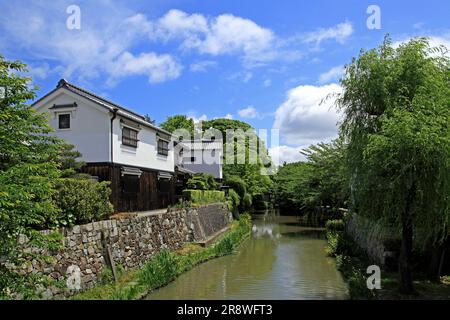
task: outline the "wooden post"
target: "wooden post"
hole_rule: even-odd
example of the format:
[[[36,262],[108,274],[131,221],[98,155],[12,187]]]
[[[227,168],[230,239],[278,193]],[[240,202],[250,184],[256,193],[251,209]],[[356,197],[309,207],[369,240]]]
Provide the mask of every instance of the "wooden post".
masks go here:
[[[119,281],[118,280],[116,269],[115,263],[112,257],[110,246],[111,245],[106,245],[107,253],[111,268],[113,276],[115,282]]]
[[[111,268],[113,277],[115,282],[119,281],[118,280],[118,278],[115,264],[114,260],[112,256],[110,245],[107,243],[105,233],[104,235],[104,231],[101,231],[101,237],[102,243],[105,253],[105,258],[106,264],[110,266]]]

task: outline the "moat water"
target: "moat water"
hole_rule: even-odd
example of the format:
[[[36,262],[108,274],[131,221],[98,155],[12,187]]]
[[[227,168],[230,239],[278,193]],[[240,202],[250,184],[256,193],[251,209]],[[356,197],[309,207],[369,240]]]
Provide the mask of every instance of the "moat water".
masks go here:
[[[179,276],[176,280],[166,286],[155,291],[148,295],[146,299],[282,299],[346,299],[348,295],[348,290],[340,272],[336,270],[335,260],[327,256],[325,251],[326,243],[324,229],[320,228],[303,226],[295,216],[281,216],[275,213],[253,214],[253,230],[251,238],[245,241],[235,254],[208,261]]]

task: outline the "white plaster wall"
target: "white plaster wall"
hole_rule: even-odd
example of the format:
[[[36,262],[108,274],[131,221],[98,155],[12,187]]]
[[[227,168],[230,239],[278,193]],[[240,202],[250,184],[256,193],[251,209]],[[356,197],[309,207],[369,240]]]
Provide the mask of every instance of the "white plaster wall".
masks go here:
[[[108,110],[94,107],[87,105],[83,98],[79,98],[75,95],[67,93],[62,89],[56,92],[43,101],[41,101],[35,106],[38,112],[46,112],[49,116],[49,123],[55,130],[54,135],[74,145],[76,149],[82,154],[82,160],[86,162],[105,162],[109,161],[109,114]],[[69,113],[69,111],[57,110],[48,110],[55,104],[71,104],[77,102],[77,107],[71,112],[71,128],[62,130],[58,129],[58,113]]]
[[[156,170],[160,170],[174,172],[174,154],[172,146],[172,143],[169,143],[169,151],[168,156],[158,155],[157,150],[157,142],[156,131],[150,128],[141,125],[141,129],[138,133],[138,140],[139,140],[137,148],[127,146],[122,144],[122,127],[120,121],[121,117],[118,115],[114,121],[113,130],[114,131],[113,135],[114,151],[113,160],[114,162],[128,165],[155,169]]]

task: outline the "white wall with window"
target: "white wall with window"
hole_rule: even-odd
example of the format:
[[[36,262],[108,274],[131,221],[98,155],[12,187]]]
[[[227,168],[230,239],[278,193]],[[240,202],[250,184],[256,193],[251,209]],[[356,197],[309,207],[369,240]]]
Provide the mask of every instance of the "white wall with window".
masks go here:
[[[111,156],[111,121],[112,113],[106,108],[67,90],[60,89],[41,100],[34,106],[39,113],[48,113],[49,123],[55,130],[53,134],[75,146],[82,155],[82,160],[86,162],[111,162]],[[112,155],[114,163],[170,172],[174,172],[174,158],[169,135],[162,133],[157,137],[159,131],[146,125],[137,123],[125,117],[118,115],[113,122],[113,150]]]
[[[48,114],[49,123],[55,130],[53,134],[62,139],[75,146],[78,151],[81,152],[83,161],[88,162],[105,162],[109,161],[109,112],[105,109],[100,107],[89,101],[70,92],[64,91],[56,92],[40,102],[36,109],[40,112],[44,112]]]
[[[166,171],[174,172],[174,162],[173,151],[171,147],[170,137],[161,138],[156,130],[120,116],[118,116],[114,121],[113,137],[114,149],[113,159],[115,163]]]

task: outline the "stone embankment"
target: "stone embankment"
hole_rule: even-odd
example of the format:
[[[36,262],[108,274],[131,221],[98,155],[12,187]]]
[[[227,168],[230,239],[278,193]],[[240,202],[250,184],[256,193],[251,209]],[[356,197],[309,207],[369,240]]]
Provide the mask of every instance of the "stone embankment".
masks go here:
[[[176,250],[188,242],[201,241],[225,227],[232,219],[227,206],[220,203],[191,208],[172,209],[163,213],[136,215],[123,215],[122,219],[100,221],[82,225],[77,225],[71,228],[62,228],[59,232],[63,235],[62,246],[59,250],[42,252],[31,248],[25,248],[26,251],[35,251],[50,256],[50,261],[41,264],[37,259],[29,260],[17,271],[22,274],[39,274],[49,276],[56,284],[38,289],[45,299],[56,299],[70,296],[93,287],[100,282],[105,268],[122,268],[126,270],[135,269],[144,265],[154,253],[162,249]]]

